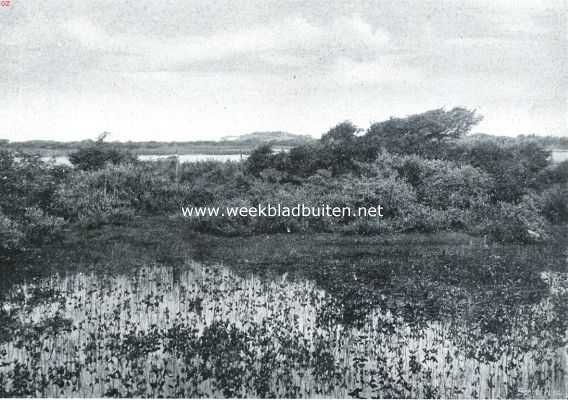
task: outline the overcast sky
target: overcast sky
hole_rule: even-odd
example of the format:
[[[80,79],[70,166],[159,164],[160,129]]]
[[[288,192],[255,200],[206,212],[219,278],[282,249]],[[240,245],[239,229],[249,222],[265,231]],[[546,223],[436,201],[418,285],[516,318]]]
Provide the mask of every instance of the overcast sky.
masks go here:
[[[0,8],[0,138],[15,140],[41,139],[70,140],[93,138],[102,131],[111,131],[113,140],[185,140],[206,139],[261,130],[281,130],[317,136],[346,118],[365,128],[372,122],[441,107],[463,106],[478,109],[486,118],[476,131],[505,135],[528,133],[568,135],[567,1],[377,1],[318,1],[185,0],[81,1],[12,0],[10,8]]]

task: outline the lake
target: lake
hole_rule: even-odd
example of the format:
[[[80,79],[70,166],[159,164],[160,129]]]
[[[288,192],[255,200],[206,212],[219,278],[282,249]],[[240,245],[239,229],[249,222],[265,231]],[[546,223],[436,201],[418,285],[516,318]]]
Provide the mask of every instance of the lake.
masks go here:
[[[558,163],[568,160],[568,150],[553,150],[552,153],[552,158],[553,162]]]
[[[223,154],[219,155],[201,154],[183,154],[178,156],[180,161],[181,162],[214,161],[221,161],[219,162],[232,161],[236,162],[248,157],[247,153],[242,155],[238,154]],[[568,150],[552,150],[552,162],[557,163],[568,160]],[[143,161],[153,161],[165,159],[176,156],[173,154],[169,155],[139,155],[138,158]],[[58,157],[43,157],[43,161],[54,160],[56,164],[63,165],[71,165],[67,156],[60,156]]]
[[[5,336],[0,337],[0,389],[11,395],[91,397],[114,396],[143,397],[416,397],[425,398],[567,397],[566,326],[568,283],[564,255],[543,248],[434,246],[378,244],[371,239],[333,242],[332,256],[316,247],[309,251],[292,242],[296,257],[281,246],[285,241],[275,238],[271,248],[288,256],[267,263],[259,257],[261,238],[234,247],[228,262],[194,260],[189,252],[180,264],[149,263],[129,272],[115,272],[105,263],[107,272],[57,272],[40,279],[30,279],[9,288],[2,306]]]
[[[229,161],[239,161],[248,157],[247,153],[242,155],[238,154],[224,154],[220,155],[202,154],[184,154],[178,156],[181,163],[187,162],[210,161],[218,161],[222,162]],[[153,161],[165,159],[176,156],[172,154],[170,155],[139,155],[138,158],[143,161]],[[59,156],[57,157],[41,157],[45,161],[54,160],[57,165],[71,165],[67,156]]]

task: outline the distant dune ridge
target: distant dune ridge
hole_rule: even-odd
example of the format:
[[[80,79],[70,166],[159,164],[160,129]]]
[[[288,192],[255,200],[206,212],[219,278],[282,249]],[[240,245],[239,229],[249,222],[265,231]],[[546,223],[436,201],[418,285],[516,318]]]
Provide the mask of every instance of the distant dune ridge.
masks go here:
[[[308,135],[299,135],[281,131],[265,131],[261,132],[254,132],[237,136],[226,136],[221,138],[221,141],[239,142],[246,143],[268,143],[289,145],[290,144],[297,145],[306,143],[314,140],[315,139]]]

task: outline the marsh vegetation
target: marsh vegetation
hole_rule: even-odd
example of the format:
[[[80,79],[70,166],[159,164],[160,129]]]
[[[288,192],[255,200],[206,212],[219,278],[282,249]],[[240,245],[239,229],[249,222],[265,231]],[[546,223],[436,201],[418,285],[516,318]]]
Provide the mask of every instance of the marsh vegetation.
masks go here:
[[[1,396],[12,396],[251,397],[503,397],[566,397],[568,275],[566,271],[566,249],[552,246],[493,246],[489,248],[463,237],[457,239],[407,235],[377,241],[363,238],[346,239],[328,235],[297,237],[281,235],[250,239],[222,239],[200,235],[191,237],[191,247],[174,238],[184,235],[185,226],[166,235],[171,243],[165,248],[148,238],[140,239],[139,247],[126,246],[127,228],[118,228],[112,241],[102,233],[92,238],[89,255],[82,264],[52,269],[33,279],[27,275],[4,291],[0,378]],[[63,261],[73,246],[57,255]],[[131,251],[130,263],[120,261]]]

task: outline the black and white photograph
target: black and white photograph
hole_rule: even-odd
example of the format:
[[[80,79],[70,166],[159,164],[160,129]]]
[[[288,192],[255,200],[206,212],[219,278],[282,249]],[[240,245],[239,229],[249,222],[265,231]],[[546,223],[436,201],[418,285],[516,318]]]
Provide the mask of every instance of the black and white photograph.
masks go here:
[[[1,0],[0,5],[0,398],[209,398],[568,399],[568,0],[113,0]]]

